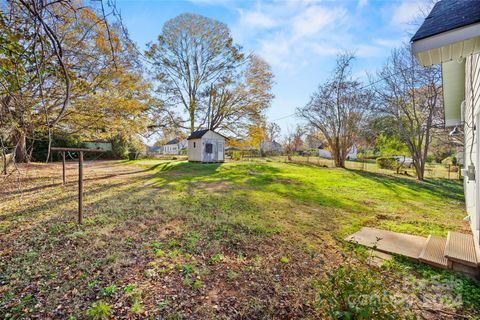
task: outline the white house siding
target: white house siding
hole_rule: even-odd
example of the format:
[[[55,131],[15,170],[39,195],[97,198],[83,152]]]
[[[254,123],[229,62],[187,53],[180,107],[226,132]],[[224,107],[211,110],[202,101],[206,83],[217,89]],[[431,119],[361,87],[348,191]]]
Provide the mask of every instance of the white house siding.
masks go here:
[[[465,102],[464,117],[465,125],[464,127],[465,139],[464,165],[466,169],[472,162],[476,167],[476,177],[475,181],[468,181],[467,177],[464,178],[464,183],[466,204],[466,208],[469,215],[472,229],[477,243],[480,243],[480,187],[480,159],[478,151],[478,147],[480,142],[480,112],[480,53],[467,57],[465,66],[466,70],[465,75]],[[476,126],[475,131],[472,129]]]
[[[188,157],[189,161],[202,161],[202,148],[201,139],[190,139],[192,140],[188,140]]]
[[[170,154],[174,155],[178,154],[178,145],[174,144],[170,144],[172,145],[164,145],[163,149],[165,154]]]

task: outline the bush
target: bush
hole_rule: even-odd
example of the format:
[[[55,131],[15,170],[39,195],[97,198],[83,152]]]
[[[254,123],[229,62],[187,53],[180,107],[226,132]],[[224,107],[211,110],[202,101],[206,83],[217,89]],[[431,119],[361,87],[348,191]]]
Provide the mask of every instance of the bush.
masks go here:
[[[241,152],[239,151],[232,151],[232,152],[231,156],[232,160],[240,160],[241,156]]]
[[[377,166],[380,168],[385,169],[389,169],[396,170],[398,166],[398,163],[395,158],[391,157],[378,157],[376,160]]]
[[[399,304],[395,302],[394,297],[385,287],[380,273],[371,269],[360,266],[347,265],[341,266],[328,273],[326,279],[318,284],[320,302],[320,306],[326,309],[329,316],[335,319],[398,319],[402,317],[399,313]]]
[[[45,161],[48,153],[48,137],[41,134],[34,135],[34,139],[27,141],[28,148],[32,148],[32,161],[37,161],[41,162]],[[81,137],[77,135],[52,135],[51,147],[56,147],[79,148],[84,148],[85,144],[81,141]],[[62,159],[61,153],[57,152],[52,152],[50,160],[54,161],[58,161]],[[76,154],[72,154],[71,156],[76,157]]]

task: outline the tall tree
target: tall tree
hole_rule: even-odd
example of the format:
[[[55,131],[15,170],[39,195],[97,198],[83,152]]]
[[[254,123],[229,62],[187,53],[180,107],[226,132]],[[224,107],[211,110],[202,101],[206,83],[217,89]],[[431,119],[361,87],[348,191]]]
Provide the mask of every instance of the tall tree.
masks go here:
[[[218,129],[224,131],[233,133],[236,135],[246,134],[245,130],[256,123],[263,122],[265,110],[270,106],[271,101],[274,97],[271,91],[273,84],[273,74],[268,64],[264,60],[253,54],[248,57],[245,68],[237,67],[231,75],[212,85],[205,93],[207,100],[207,106],[206,115],[208,128],[214,130]]]
[[[198,15],[186,13],[178,16],[166,22],[156,44],[150,44],[146,55],[154,61],[155,70],[154,74],[159,83],[159,92],[164,98],[173,122],[178,126],[182,126],[191,132],[204,125],[207,120],[205,116],[205,106],[200,103],[202,95],[214,85],[230,79],[231,74],[244,60],[244,56],[238,46],[234,44],[229,29],[224,23]],[[187,118],[182,117],[178,123],[178,114],[174,109],[179,105],[183,106],[183,113]]]
[[[31,139],[35,133],[50,140],[53,130],[68,132],[80,131],[86,135],[96,131],[113,132],[104,126],[99,128],[98,123],[102,122],[111,126],[115,123],[123,129],[127,126],[116,123],[121,119],[127,121],[140,123],[136,117],[140,110],[145,111],[145,92],[149,90],[142,78],[142,73],[136,58],[136,50],[119,24],[110,24],[107,20],[103,2],[94,2],[90,5],[75,2],[59,1],[9,0],[2,8],[7,14],[0,14],[0,63],[0,100],[3,106],[11,133],[8,137],[18,161],[28,160],[27,149],[27,137]],[[114,106],[106,98],[107,94],[115,102]]]
[[[317,91],[312,96],[308,104],[297,110],[300,117],[306,120],[312,126],[320,131],[324,136],[327,141],[335,163],[336,167],[344,167],[346,158],[353,143],[364,120],[364,116],[372,106],[373,96],[371,92],[361,87],[361,83],[353,79],[351,75],[351,66],[354,56],[350,54],[345,53],[337,56],[336,65],[332,77],[324,83],[319,86]]]
[[[438,66],[424,68],[417,63],[411,51],[409,45],[392,51],[392,55],[377,75],[380,80],[375,83],[375,91],[378,98],[378,111],[394,120],[400,137],[407,146],[413,161],[417,177],[420,181],[424,179],[425,166],[429,148],[432,138],[432,129],[442,124],[442,100],[441,71]]]

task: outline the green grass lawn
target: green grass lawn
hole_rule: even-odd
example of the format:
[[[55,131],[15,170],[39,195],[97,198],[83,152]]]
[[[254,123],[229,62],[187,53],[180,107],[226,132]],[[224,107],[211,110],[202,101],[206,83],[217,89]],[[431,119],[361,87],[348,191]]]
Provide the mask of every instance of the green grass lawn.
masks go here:
[[[344,243],[342,238],[365,225],[426,236],[430,234],[446,236],[448,230],[469,231],[464,218],[463,188],[460,182],[443,180],[420,182],[411,179],[351,170],[322,168],[276,162],[232,162],[221,164],[195,164],[178,161],[140,160],[134,161],[94,163],[86,167],[85,198],[85,223],[80,226],[75,223],[76,198],[75,165],[69,164],[69,185],[60,186],[61,172],[58,165],[27,167],[21,193],[13,182],[0,196],[0,294],[0,314],[6,318],[43,317],[82,319],[102,315],[115,317],[158,318],[305,318],[323,317],[330,313],[321,298],[322,281],[340,265],[353,265],[361,271],[367,265],[358,250]],[[418,306],[427,298],[441,298],[440,306],[447,311],[472,315],[480,290],[475,283],[461,276],[439,271],[399,259],[382,269],[371,266],[388,289],[407,300],[409,309],[419,316],[429,312]],[[411,289],[426,281],[430,287],[420,292]],[[453,298],[464,295],[460,303]]]

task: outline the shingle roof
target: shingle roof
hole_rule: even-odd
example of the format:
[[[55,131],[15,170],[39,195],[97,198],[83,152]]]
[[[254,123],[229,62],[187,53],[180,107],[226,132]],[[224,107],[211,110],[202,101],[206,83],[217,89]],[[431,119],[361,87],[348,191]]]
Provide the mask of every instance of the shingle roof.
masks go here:
[[[169,141],[165,144],[168,145],[174,145],[179,143],[179,140],[178,139],[174,139]]]
[[[203,130],[199,130],[195,131],[192,133],[190,135],[187,139],[188,140],[194,139],[198,139],[202,137],[204,135],[209,131],[209,129],[205,129]]]
[[[228,138],[221,134],[217,132],[210,129],[205,129],[203,130],[199,130],[195,131],[192,133],[190,135],[187,139],[188,140],[195,139],[199,139],[209,131],[211,131],[219,135],[228,140]]]
[[[421,26],[412,38],[411,41],[416,41],[448,31],[480,22],[480,0],[442,0],[435,4],[435,5]]]

